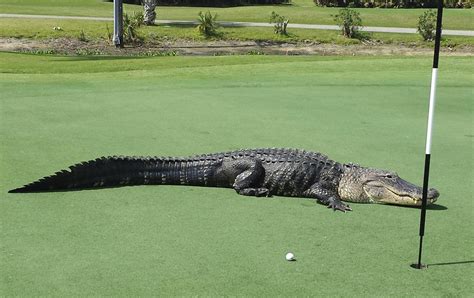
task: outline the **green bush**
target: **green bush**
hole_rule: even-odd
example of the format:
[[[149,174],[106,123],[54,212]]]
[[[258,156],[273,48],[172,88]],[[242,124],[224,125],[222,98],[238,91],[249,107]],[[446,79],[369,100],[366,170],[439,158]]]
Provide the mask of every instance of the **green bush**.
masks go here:
[[[274,28],[274,30],[275,34],[286,35],[287,35],[287,26],[289,22],[289,20],[284,16],[282,16],[273,11],[271,14],[270,19],[270,23],[275,23]]]
[[[350,38],[356,37],[358,33],[359,27],[362,26],[362,21],[359,13],[356,11],[349,8],[340,9],[338,14],[334,16],[334,20],[341,29],[343,36]]]
[[[84,30],[81,30],[78,37],[78,40],[83,42],[87,42],[88,40],[88,39],[85,34]]]
[[[198,24],[197,28],[200,34],[204,35],[205,37],[209,37],[217,35],[217,30],[219,26],[217,23],[217,15],[216,13],[213,17],[210,11],[205,12],[207,13],[202,13],[202,10],[198,15],[198,20],[199,24]]]
[[[334,0],[313,0],[314,2],[317,6],[334,7],[338,6],[338,1]],[[343,6],[347,6],[345,5],[340,5]]]
[[[436,22],[436,11],[434,10],[427,10],[421,15],[420,15],[417,28],[417,31],[422,37],[425,41],[429,41],[433,40],[435,36]]]
[[[143,37],[139,35],[138,30],[141,26],[143,23],[143,14],[135,12],[134,13],[134,14],[130,16],[126,13],[124,13],[123,18],[124,42],[129,43],[135,43],[140,41],[143,40]]]

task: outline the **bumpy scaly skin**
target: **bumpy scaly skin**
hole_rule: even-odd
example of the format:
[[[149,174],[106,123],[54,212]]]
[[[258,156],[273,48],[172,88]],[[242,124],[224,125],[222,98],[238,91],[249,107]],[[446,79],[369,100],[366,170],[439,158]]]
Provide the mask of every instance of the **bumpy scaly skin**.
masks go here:
[[[319,153],[293,149],[252,149],[221,153],[200,155],[186,158],[140,157],[104,157],[72,166],[67,170],[61,171],[20,188],[14,189],[9,192],[30,192],[72,190],[92,188],[155,184],[204,186],[234,188],[240,195],[257,196],[272,196],[272,195],[313,198],[333,209],[344,211],[351,210],[349,206],[340,201],[371,202],[375,200],[367,193],[379,194],[379,185],[376,185],[378,192],[365,188],[367,180],[373,184],[373,177],[368,174],[381,175],[385,178],[375,179],[390,184],[386,176],[393,176],[405,182],[393,173],[381,170],[365,168],[350,164],[340,164]],[[432,193],[435,200],[438,195],[437,191]]]

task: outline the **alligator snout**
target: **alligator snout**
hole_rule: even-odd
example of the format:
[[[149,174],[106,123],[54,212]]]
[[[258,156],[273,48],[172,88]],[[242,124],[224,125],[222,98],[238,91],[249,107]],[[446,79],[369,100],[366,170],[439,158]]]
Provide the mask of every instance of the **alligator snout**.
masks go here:
[[[430,190],[429,188],[427,195],[427,199],[428,199],[430,203],[432,203],[436,201],[440,194],[436,189],[432,188]]]

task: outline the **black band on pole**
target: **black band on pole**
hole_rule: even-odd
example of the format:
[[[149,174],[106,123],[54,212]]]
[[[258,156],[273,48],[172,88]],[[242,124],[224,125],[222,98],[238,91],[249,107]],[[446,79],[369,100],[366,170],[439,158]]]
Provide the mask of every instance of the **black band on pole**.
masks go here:
[[[417,264],[413,264],[412,267],[418,269],[427,268],[421,262],[423,243],[423,239],[425,227],[426,211],[427,200],[427,196],[429,177],[430,163],[430,159],[431,155],[426,153],[425,157],[424,178],[423,182],[422,203],[420,221],[419,234],[420,238],[419,247],[418,259]]]
[[[439,55],[440,49],[441,34],[442,28],[442,24],[443,4],[443,0],[438,0],[437,13],[437,20],[436,29],[435,42],[434,55],[433,64],[433,68],[438,68]]]
[[[430,163],[430,159],[431,155],[426,153],[425,157],[424,178],[423,182],[422,199],[422,205],[421,210],[420,223],[419,236],[422,237],[424,236],[425,224],[426,213],[427,197],[429,179]]]

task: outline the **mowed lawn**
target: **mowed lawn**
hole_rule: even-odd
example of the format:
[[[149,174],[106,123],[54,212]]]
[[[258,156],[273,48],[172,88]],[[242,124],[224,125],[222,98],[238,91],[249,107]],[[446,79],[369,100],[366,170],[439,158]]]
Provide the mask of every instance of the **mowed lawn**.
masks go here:
[[[0,258],[0,296],[52,295],[61,296],[109,295],[114,296],[159,295],[302,296],[470,296],[474,291],[473,216],[473,123],[472,104],[474,64],[472,58],[441,56],[432,159],[431,185],[442,193],[438,203],[428,211],[424,259],[430,268],[421,272],[408,266],[417,259],[419,209],[379,205],[351,204],[354,211],[349,213],[333,212],[309,199],[276,197],[258,198],[240,196],[230,189],[169,186],[141,186],[87,191],[34,194],[7,194],[9,190],[78,162],[106,155],[187,155],[252,147],[292,147],[324,152],[336,160],[395,170],[404,178],[418,184],[422,181],[425,133],[431,66],[431,57],[301,57],[279,56],[177,57],[139,58],[41,56],[0,53],[0,217],[1,221]],[[297,262],[287,262],[284,257],[289,250],[297,256]]]
[[[226,21],[269,22],[272,10],[290,19],[290,24],[302,23],[307,24],[335,24],[334,15],[338,13],[339,8],[329,7],[319,7],[315,5],[313,0],[292,0],[290,5],[268,5],[221,8],[215,7],[192,7],[158,6],[157,11],[157,18],[163,20],[197,20],[199,12],[208,10],[218,14],[218,20]],[[1,0],[0,5],[0,13],[83,16],[113,17],[113,3],[99,0]],[[372,9],[356,8],[362,18],[364,26],[407,27],[416,28],[419,17],[425,9]],[[443,24],[444,29],[474,30],[472,19],[474,15],[474,11],[470,9],[446,9],[444,13]],[[142,6],[124,4],[124,11],[130,13],[143,11]]]

